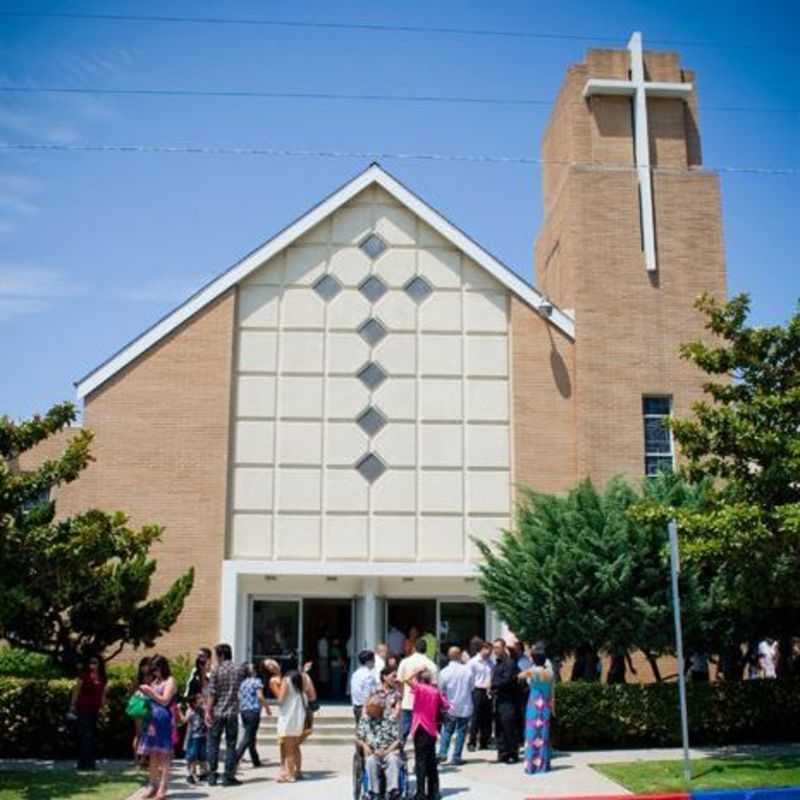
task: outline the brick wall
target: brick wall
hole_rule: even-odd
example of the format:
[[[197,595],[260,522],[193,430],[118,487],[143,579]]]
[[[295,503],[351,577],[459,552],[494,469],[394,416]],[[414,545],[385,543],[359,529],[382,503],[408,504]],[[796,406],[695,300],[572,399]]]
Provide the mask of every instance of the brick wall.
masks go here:
[[[95,460],[77,481],[62,488],[57,495],[59,515],[66,515],[91,507],[128,512],[133,526],[154,522],[165,527],[163,539],[152,549],[159,566],[153,581],[153,591],[161,591],[190,565],[195,567],[195,584],[176,627],[158,642],[158,649],[171,656],[194,651],[199,645],[216,643],[219,627],[221,565],[225,552],[231,368],[235,293],[231,290],[90,395],[85,400],[84,425],[96,433],[92,450]],[[20,468],[26,469],[57,453],[70,433],[66,431],[20,459]]]

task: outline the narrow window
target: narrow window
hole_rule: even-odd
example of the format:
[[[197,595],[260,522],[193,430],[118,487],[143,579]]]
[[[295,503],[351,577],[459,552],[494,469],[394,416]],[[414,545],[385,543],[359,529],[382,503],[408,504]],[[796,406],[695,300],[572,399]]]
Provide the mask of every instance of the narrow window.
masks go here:
[[[645,452],[645,475],[649,477],[664,471],[672,471],[674,467],[674,457],[673,444],[671,432],[666,424],[671,414],[671,398],[667,396],[645,396],[642,400]]]

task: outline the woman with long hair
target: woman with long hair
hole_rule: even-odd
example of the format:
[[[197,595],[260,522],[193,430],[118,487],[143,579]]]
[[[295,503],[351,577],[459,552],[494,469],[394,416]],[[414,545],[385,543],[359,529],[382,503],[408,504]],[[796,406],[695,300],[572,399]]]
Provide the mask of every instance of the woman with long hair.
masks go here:
[[[176,702],[177,684],[172,676],[168,660],[160,655],[154,655],[150,661],[151,683],[140,685],[139,689],[151,702],[151,711],[140,737],[139,754],[149,758],[149,773],[150,787],[145,797],[160,800],[166,798],[174,741],[174,721],[173,706]]]
[[[549,772],[551,755],[550,732],[551,719],[555,713],[554,673],[546,657],[545,646],[538,642],[531,650],[532,666],[518,675],[519,679],[528,682],[529,694],[525,718],[525,737],[524,768],[526,773],[531,774]]]
[[[266,660],[263,667],[270,677],[268,685],[279,704],[277,728],[279,743],[281,770],[278,783],[294,782],[301,777],[302,757],[300,745],[308,735],[306,725],[309,702],[316,702],[316,691],[312,681],[306,673],[293,670],[281,677],[279,665],[273,660]]]
[[[130,687],[130,694],[136,694],[139,690],[140,686],[144,684],[149,684],[151,679],[150,670],[150,657],[146,656],[140,659],[137,669],[137,673]],[[132,744],[132,750],[135,762],[146,767],[146,759],[138,755],[138,747],[144,720],[141,717],[133,718],[134,730],[134,736]]]

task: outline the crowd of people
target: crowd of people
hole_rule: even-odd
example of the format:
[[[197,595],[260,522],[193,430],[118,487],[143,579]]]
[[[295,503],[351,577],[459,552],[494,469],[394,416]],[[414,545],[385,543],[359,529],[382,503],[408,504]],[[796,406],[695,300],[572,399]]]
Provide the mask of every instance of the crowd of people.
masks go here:
[[[415,638],[413,653],[402,654],[392,651],[389,643],[379,643],[375,651],[365,650],[358,654],[359,667],[352,674],[350,688],[357,742],[365,761],[370,796],[378,797],[383,787],[389,800],[399,797],[401,765],[409,738],[413,744],[417,799],[436,800],[439,796],[438,764],[447,762],[456,766],[462,765],[465,741],[469,751],[495,749],[497,763],[519,764],[521,747],[525,773],[543,773],[550,769],[550,722],[555,713],[555,672],[541,642],[530,647],[518,642],[509,645],[500,637],[491,644],[474,638],[467,653],[457,646],[448,648],[446,665],[440,670],[435,649],[431,657],[426,637]]]
[[[439,796],[438,764],[462,765],[464,751],[495,750],[498,764],[522,763],[527,774],[546,772],[551,767],[550,726],[555,713],[555,690],[560,666],[549,659],[541,642],[531,646],[499,638],[490,643],[474,636],[466,651],[451,645],[444,658],[435,637],[410,629],[408,637],[393,627],[386,642],[359,653],[348,685],[355,726],[355,742],[363,757],[369,791],[377,795],[379,786],[389,799],[398,794],[408,752],[413,754],[418,799],[433,800]],[[303,779],[301,745],[312,732],[314,713],[319,707],[316,687],[310,675],[312,662],[284,672],[275,660],[234,664],[229,644],[200,649],[185,687],[179,688],[166,658],[158,654],[141,659],[126,710],[133,723],[133,752],[138,763],[149,771],[146,797],[165,799],[174,752],[184,749],[188,782],[238,786],[237,767],[247,752],[253,769],[262,766],[256,742],[262,714],[272,715],[271,704],[276,705],[281,783]],[[72,692],[69,716],[78,726],[78,769],[95,769],[98,716],[105,702],[107,680],[103,660],[94,656],[87,661]],[[780,653],[777,642],[767,638],[752,647],[745,678],[775,678]],[[694,652],[686,665],[693,681],[708,680],[709,656]],[[800,664],[800,641],[793,641],[792,675]],[[219,775],[220,745],[225,738],[225,762]]]

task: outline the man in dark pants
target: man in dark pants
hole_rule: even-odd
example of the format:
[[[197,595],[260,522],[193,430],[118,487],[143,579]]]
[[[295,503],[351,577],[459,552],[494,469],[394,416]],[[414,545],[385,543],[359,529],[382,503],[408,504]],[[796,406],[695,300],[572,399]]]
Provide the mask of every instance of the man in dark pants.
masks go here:
[[[214,648],[217,664],[209,679],[205,718],[208,729],[208,743],[207,750],[209,766],[209,785],[213,786],[217,784],[218,776],[219,746],[224,730],[226,751],[223,785],[228,786],[241,785],[235,776],[236,766],[236,748],[238,732],[239,698],[240,685],[246,676],[244,670],[232,663],[232,650],[229,644],[219,644]]]
[[[468,744],[468,751],[475,751],[478,747],[482,750],[488,749],[492,733],[492,720],[493,716],[492,701],[490,696],[492,670],[494,666],[491,656],[492,648],[487,642],[482,642],[477,653],[470,660],[469,664],[474,676],[475,684],[473,691],[473,713],[470,725]]]
[[[509,656],[505,643],[501,638],[494,641],[494,651],[496,663],[492,676],[491,689],[495,699],[496,719],[497,759],[498,763],[517,763],[519,759],[518,750],[519,746],[518,703],[518,668],[514,659]]]

